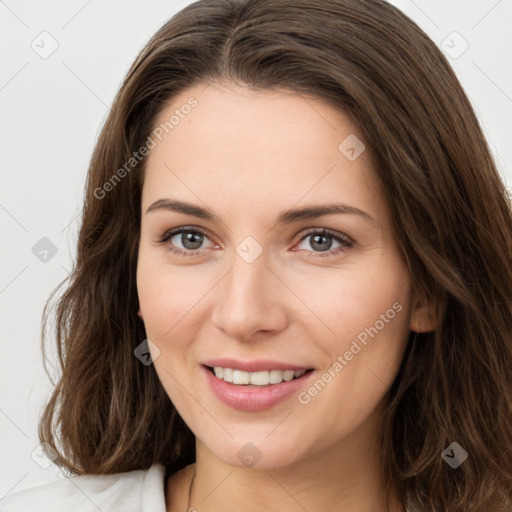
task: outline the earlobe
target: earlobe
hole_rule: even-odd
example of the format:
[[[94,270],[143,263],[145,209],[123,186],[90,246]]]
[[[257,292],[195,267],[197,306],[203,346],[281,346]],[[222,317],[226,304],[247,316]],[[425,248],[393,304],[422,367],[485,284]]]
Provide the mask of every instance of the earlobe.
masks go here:
[[[143,317],[140,307],[139,308],[137,315],[143,320]]]
[[[432,302],[422,301],[418,299],[411,313],[409,330],[418,333],[430,332],[436,329],[441,323],[444,308],[437,306]]]

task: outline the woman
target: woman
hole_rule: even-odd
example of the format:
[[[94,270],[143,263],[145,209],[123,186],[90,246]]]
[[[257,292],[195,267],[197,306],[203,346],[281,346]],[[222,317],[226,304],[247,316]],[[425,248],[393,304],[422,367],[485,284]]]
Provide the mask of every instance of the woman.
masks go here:
[[[222,510],[497,511],[511,505],[512,377],[512,214],[505,190],[471,106],[448,63],[432,41],[401,12],[381,0],[244,0],[202,0],[184,9],[159,30],[133,64],[116,99],[96,147],[89,171],[76,266],[57,308],[57,335],[63,373],[40,421],[40,435],[55,463],[75,477],[18,493],[3,500],[1,511],[91,509],[136,511]]]

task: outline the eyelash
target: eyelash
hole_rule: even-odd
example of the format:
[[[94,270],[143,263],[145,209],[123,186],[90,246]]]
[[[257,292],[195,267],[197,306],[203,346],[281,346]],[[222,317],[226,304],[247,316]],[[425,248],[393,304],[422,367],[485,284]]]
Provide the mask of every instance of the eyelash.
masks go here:
[[[339,232],[331,230],[327,228],[318,229],[312,228],[303,235],[297,243],[300,243],[311,235],[319,235],[334,239],[341,244],[338,248],[326,251],[311,251],[312,255],[323,257],[337,255],[352,247],[354,244],[353,240]],[[196,256],[200,254],[200,250],[193,251],[177,249],[167,243],[175,236],[184,233],[192,233],[201,235],[209,239],[209,236],[203,231],[197,228],[181,227],[166,231],[162,237],[156,242],[160,245],[167,245],[166,249],[171,252],[179,254],[183,256]]]

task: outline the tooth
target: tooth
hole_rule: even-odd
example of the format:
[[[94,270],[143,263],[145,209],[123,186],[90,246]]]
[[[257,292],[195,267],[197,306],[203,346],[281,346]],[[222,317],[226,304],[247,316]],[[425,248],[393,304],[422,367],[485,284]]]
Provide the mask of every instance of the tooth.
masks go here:
[[[233,369],[228,368],[224,368],[223,371],[223,380],[227,382],[233,382],[233,373],[234,373]]]
[[[249,372],[247,372],[239,370],[234,370],[233,375],[233,383],[236,384],[249,384]]]
[[[282,377],[282,371],[278,370],[271,370],[269,373],[269,383],[272,384],[277,384],[281,382],[282,382],[283,378]]]
[[[282,376],[283,380],[288,381],[292,380],[294,376],[294,371],[292,370],[282,371]]]
[[[222,379],[227,382],[239,385],[246,385],[248,384],[260,386],[265,386],[271,384],[277,384],[283,381],[290,381],[303,375],[307,371],[305,370],[296,371],[290,370],[283,371],[279,370],[264,371],[254,372],[247,372],[230,368],[214,367],[213,370],[216,377]]]
[[[259,372],[251,372],[249,376],[249,383],[253,385],[268,385],[269,383],[269,372],[267,371],[261,371]]]

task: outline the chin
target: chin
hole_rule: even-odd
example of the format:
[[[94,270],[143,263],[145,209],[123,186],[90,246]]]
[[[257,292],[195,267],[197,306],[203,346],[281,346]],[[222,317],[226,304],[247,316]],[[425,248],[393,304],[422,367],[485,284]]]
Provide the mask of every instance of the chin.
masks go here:
[[[241,436],[236,436],[222,442],[216,442],[209,439],[205,446],[214,456],[229,465],[238,468],[253,469],[274,469],[284,467],[296,463],[305,456],[305,451],[304,441],[293,437],[283,435],[279,436],[275,432],[269,435],[272,429],[268,429],[263,433],[255,435],[253,428],[251,433]],[[269,438],[275,436],[274,440]]]

